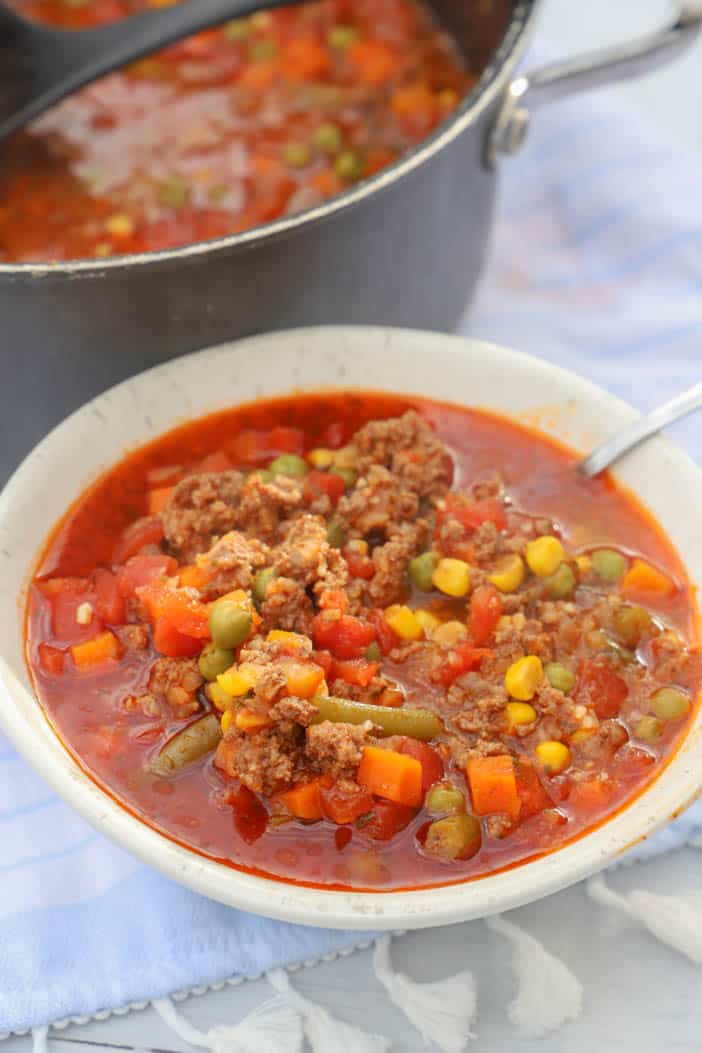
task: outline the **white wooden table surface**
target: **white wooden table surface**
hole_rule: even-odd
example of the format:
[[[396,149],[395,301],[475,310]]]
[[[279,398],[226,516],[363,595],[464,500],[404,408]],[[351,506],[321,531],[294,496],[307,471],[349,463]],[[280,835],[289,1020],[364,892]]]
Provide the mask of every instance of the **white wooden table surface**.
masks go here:
[[[702,971],[608,911],[590,904],[580,886],[515,912],[513,918],[564,959],[586,988],[583,1018],[540,1042],[517,1039],[504,1011],[512,991],[508,947],[479,922],[410,935],[395,941],[396,964],[417,979],[436,979],[469,965],[478,977],[480,1012],[476,1048],[496,1053],[584,1053],[698,1053],[702,1048]],[[414,1053],[425,1048],[420,1037],[390,1004],[372,974],[368,951],[294,975],[300,990],[340,1016],[395,1039],[396,1053]],[[545,0],[541,25],[544,36],[564,55],[655,28],[673,6],[665,0]],[[702,90],[702,42],[670,68],[621,86],[620,91],[675,139],[702,151],[702,121],[698,118]],[[690,849],[615,873],[610,880],[615,889],[642,887],[661,893],[702,887],[702,852]],[[60,1033],[86,1039],[186,1050],[151,1009]],[[190,999],[180,1007],[201,1028],[236,1021],[270,995],[271,989],[263,980]],[[5,1041],[1,1053],[28,1053],[30,1039],[18,1038]],[[99,1047],[55,1045],[54,1051],[73,1049],[99,1053]]]

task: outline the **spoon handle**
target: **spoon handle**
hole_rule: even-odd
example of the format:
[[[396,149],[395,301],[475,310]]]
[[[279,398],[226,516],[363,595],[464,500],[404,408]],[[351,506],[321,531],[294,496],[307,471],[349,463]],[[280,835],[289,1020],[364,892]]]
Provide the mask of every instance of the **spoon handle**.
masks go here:
[[[612,438],[601,444],[586,458],[576,466],[579,473],[590,479],[608,467],[625,453],[639,445],[643,440],[667,426],[696,410],[702,408],[702,381],[651,412],[637,419]]]

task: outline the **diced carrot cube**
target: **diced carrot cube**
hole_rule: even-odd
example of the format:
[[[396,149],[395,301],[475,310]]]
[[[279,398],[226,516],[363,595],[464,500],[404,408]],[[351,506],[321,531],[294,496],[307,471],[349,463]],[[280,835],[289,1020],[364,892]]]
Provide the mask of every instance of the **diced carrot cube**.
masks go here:
[[[121,658],[122,648],[120,642],[112,632],[105,631],[88,640],[71,646],[71,653],[76,667],[81,670],[88,670],[105,662],[110,659],[117,659]]]
[[[398,752],[377,747],[365,747],[357,773],[357,782],[372,793],[397,803],[417,807],[421,805],[423,799],[422,782],[423,771],[421,763],[413,757]]]
[[[494,756],[475,758],[469,761],[467,767],[467,774],[474,811],[480,816],[494,813],[505,813],[515,818],[519,815],[521,803],[517,787],[513,759],[507,755]]]

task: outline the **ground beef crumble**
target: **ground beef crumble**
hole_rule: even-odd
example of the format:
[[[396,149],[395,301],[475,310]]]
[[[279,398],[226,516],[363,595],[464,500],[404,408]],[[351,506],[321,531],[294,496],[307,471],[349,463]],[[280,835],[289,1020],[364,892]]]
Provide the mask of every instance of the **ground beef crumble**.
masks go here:
[[[354,774],[360,762],[364,747],[373,741],[373,725],[369,721],[359,725],[333,723],[328,720],[307,728],[306,734],[305,755],[306,760],[314,770],[337,778],[348,777]]]

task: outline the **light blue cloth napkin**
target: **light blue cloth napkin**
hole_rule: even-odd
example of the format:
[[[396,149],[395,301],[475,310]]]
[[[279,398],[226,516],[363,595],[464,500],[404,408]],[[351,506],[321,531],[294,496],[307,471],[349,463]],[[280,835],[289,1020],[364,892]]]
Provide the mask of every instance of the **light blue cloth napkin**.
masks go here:
[[[702,323],[702,205],[699,162],[667,147],[650,129],[632,125],[611,94],[557,106],[536,115],[531,140],[521,157],[502,162],[503,183],[497,232],[489,268],[462,331],[538,354],[584,374],[644,409],[699,378]],[[31,1027],[71,1015],[92,1013],[236,975],[256,974],[274,967],[354,945],[360,935],[288,926],[222,907],[174,885],[102,838],[58,800],[0,737],[0,1032]],[[649,843],[633,850],[640,856],[673,848],[702,827],[701,803]],[[679,426],[677,437],[695,457],[702,428],[698,419]]]

